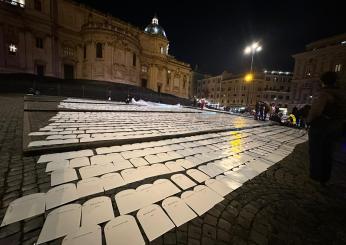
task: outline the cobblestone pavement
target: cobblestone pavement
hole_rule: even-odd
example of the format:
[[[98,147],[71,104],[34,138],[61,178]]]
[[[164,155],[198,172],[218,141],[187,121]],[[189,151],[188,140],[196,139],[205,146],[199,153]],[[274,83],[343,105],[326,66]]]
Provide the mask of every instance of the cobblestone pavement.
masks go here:
[[[346,185],[342,178],[346,174],[345,167],[340,163],[335,162],[334,174],[331,186],[322,188],[307,178],[308,163],[307,144],[305,143],[296,147],[293,153],[263,173],[226,196],[225,200],[203,215],[178,228],[177,227],[151,243],[156,244],[259,244],[346,244]],[[2,220],[9,203],[19,197],[38,192],[46,192],[50,187],[50,179],[45,172],[45,165],[36,165],[37,157],[26,157],[22,155],[23,101],[21,96],[14,96],[0,95],[0,199],[0,219]],[[0,244],[35,244],[44,221],[43,215],[6,226],[0,229]],[[339,154],[335,159],[341,161],[345,155]],[[60,244],[60,240],[50,244]]]

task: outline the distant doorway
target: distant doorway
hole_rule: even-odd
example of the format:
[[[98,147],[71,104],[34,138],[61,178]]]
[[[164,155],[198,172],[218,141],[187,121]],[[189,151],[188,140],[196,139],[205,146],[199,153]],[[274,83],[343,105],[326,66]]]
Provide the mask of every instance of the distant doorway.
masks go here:
[[[142,79],[141,82],[141,87],[147,88],[147,79]]]
[[[36,71],[38,76],[44,76],[44,65],[36,65]]]
[[[74,66],[72,65],[64,64],[64,78],[67,79],[74,79]]]
[[[161,93],[161,85],[158,85],[157,89],[159,94]]]

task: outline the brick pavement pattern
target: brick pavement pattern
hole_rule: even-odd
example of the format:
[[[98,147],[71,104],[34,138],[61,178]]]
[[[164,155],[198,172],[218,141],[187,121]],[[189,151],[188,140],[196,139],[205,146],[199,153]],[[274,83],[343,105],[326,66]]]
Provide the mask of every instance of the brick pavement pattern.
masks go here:
[[[346,244],[346,208],[345,184],[342,179],[346,172],[344,166],[336,162],[331,186],[323,188],[308,179],[308,149],[307,142],[297,146],[293,153],[261,174],[226,196],[225,200],[203,215],[178,228],[174,229],[153,241],[152,244],[247,244],[257,245],[269,244]],[[37,157],[26,157],[22,155],[23,105],[23,99],[21,95],[0,95],[0,206],[0,219],[2,220],[10,202],[22,196],[38,192],[47,192],[50,188],[50,179],[45,172],[45,165],[36,164]],[[0,228],[0,244],[32,244],[36,242],[44,221],[43,215]],[[335,159],[344,159],[344,155],[338,155]],[[60,244],[60,239],[48,244]]]

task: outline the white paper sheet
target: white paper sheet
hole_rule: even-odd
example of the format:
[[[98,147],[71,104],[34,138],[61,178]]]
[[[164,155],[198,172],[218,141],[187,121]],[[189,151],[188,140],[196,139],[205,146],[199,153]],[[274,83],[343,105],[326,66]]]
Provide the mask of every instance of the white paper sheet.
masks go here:
[[[171,176],[171,180],[178,185],[181,189],[185,190],[192,187],[196,185],[196,183],[194,182],[189,178],[185,175],[183,174],[176,174]]]
[[[162,206],[177,227],[178,227],[187,222],[193,219],[198,216],[186,205],[187,204],[178,197],[169,197],[162,202]]]
[[[153,241],[153,240],[167,232],[176,226],[173,223],[165,213],[160,206],[154,204],[149,206],[148,206],[138,211],[137,216],[138,219],[145,233],[149,240],[149,241]]]
[[[15,200],[10,203],[6,211],[6,213],[2,222],[1,227],[9,224],[39,215],[45,212],[45,193],[37,193],[33,194],[29,194],[31,195],[24,196]]]
[[[145,242],[143,238],[139,228],[136,222],[135,218],[129,215],[122,215],[113,219],[106,224],[104,228],[104,231],[107,245],[145,245]]]
[[[76,231],[72,233],[68,233],[68,235],[63,239],[62,244],[63,245],[102,245],[102,232],[101,227],[97,225],[92,225],[94,226],[81,227]]]
[[[37,244],[41,244],[67,235],[69,233],[73,233],[78,231],[80,222],[81,212],[81,205],[77,204],[69,204],[71,205],[66,205],[56,209],[49,213],[45,220],[45,222],[42,229],[38,239]]]
[[[82,223],[81,221],[82,226],[91,226],[103,223],[104,222],[108,221],[114,218],[113,206],[112,205],[111,200],[109,197],[103,196],[101,197],[97,197],[89,200],[85,202],[82,206]]]
[[[79,198],[75,184],[71,183],[67,184],[66,184],[55,187],[49,190],[46,194],[46,209],[48,210],[50,209],[75,200]]]

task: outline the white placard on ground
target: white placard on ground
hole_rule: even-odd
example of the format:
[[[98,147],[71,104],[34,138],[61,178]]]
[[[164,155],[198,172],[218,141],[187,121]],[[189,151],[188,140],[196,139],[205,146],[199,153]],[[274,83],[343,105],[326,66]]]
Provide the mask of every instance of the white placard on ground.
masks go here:
[[[60,161],[55,161],[49,162],[47,163],[45,172],[50,172],[60,169],[68,168],[69,166],[69,161],[67,160],[62,160]]]
[[[105,237],[107,245],[145,245],[145,242],[143,238],[139,228],[134,217],[129,215],[122,215],[113,219],[106,224],[104,228]]]
[[[166,162],[165,165],[172,173],[177,172],[183,171],[186,170],[182,167],[181,166],[178,162]]]
[[[224,197],[225,196],[230,193],[233,189],[232,190],[229,186],[222,182],[218,180],[214,179],[210,179],[206,181],[205,180],[205,185],[212,189],[214,191],[218,193],[219,195]]]
[[[249,180],[249,178],[244,175],[245,174],[239,173],[237,172],[235,168],[235,171],[228,171],[224,173],[227,177],[232,179],[240,183],[243,183]]]
[[[121,186],[125,185],[125,182],[119,173],[111,173],[103,175],[99,178],[101,178],[104,190],[107,191]]]
[[[45,193],[37,193],[25,196],[24,196],[15,200],[10,203],[6,211],[6,213],[2,222],[1,227],[12,223],[39,215],[45,212]]]
[[[216,179],[222,182],[230,188],[234,190],[237,189],[243,185],[243,184],[240,183],[236,181],[231,179],[224,175],[218,175],[220,176],[216,176]]]
[[[82,178],[84,179],[88,178],[102,175],[108,173],[115,172],[116,170],[113,163],[108,163],[104,164],[100,164],[88,166],[83,167],[79,169],[79,172]]]
[[[71,183],[70,184],[66,184],[55,187],[49,190],[46,194],[46,209],[48,210],[50,209],[75,200],[79,198],[77,194],[77,192],[75,184]]]
[[[97,177],[91,177],[93,178],[83,179],[77,182],[77,193],[79,197],[84,197],[95,194],[99,193],[103,193],[104,191],[102,179]]]
[[[198,216],[186,205],[186,203],[179,198],[174,196],[175,197],[170,197],[166,199],[162,202],[162,206],[168,214],[177,227],[178,227],[187,222]]]
[[[88,226],[100,224],[104,222],[108,221],[114,218],[114,214],[112,205],[111,200],[109,197],[103,196],[101,197],[97,197],[89,200],[85,202],[82,206],[82,223],[81,221],[82,226]]]
[[[89,158],[87,157],[81,157],[79,158],[75,158],[70,160],[69,165],[70,168],[76,168],[85,166],[89,166],[90,164]]]
[[[70,233],[63,239],[62,244],[63,245],[102,245],[102,232],[101,227],[97,225],[92,225],[94,226],[81,227],[76,231],[72,233]]]
[[[215,192],[206,186],[202,185],[200,185],[195,187],[193,191],[188,191],[184,192],[181,196],[181,199],[191,207],[197,214],[201,216],[202,215],[209,210],[215,205],[223,200],[223,198]]]
[[[41,244],[67,235],[69,233],[73,233],[78,231],[80,222],[81,212],[81,205],[77,204],[69,204],[71,205],[66,205],[56,209],[49,213],[45,220],[43,227],[41,231],[38,239],[37,244]]]
[[[190,169],[186,171],[186,174],[193,178],[195,180],[199,183],[201,183],[205,181],[210,178],[209,176],[199,170],[195,169]]]
[[[139,208],[144,206],[145,205],[144,200],[143,200],[140,198],[138,198],[137,191],[133,189],[129,189],[120,192],[115,195],[115,198],[116,202],[119,212],[121,215],[129,213],[139,209]]]
[[[176,226],[173,223],[165,213],[160,206],[159,206],[155,204],[148,206],[138,211],[137,216],[138,219],[145,233],[149,240],[150,241],[152,241],[170,230]]]
[[[78,177],[75,169],[67,168],[63,169],[60,169],[56,170],[51,173],[51,186],[55,186],[61,184],[62,184],[73,181],[78,179]]]
[[[129,160],[131,161],[130,162],[136,167],[148,165],[150,164],[143,158],[133,158]]]
[[[196,185],[197,184],[185,175],[183,174],[176,174],[171,176],[171,180],[181,188],[181,189],[185,190],[192,187]]]
[[[161,200],[167,197],[175,194],[180,192],[180,189],[171,182],[170,180],[166,179],[157,179],[153,184],[155,187],[155,191],[159,193],[160,193],[160,200]]]

